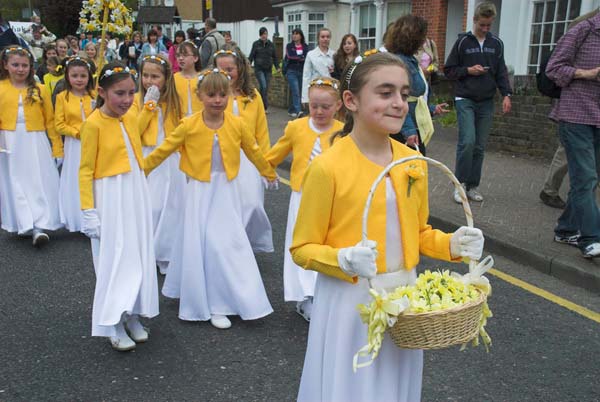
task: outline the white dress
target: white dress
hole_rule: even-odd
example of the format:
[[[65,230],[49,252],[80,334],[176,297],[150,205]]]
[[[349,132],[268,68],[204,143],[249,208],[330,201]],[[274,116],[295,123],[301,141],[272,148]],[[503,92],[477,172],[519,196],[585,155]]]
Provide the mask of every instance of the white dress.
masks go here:
[[[101,232],[100,239],[91,239],[92,251],[96,276],[96,285],[94,297],[92,323],[92,336],[116,336],[115,325],[119,323],[123,313],[134,314],[150,318],[159,314],[158,289],[152,231],[151,203],[144,173],[139,167],[124,127],[121,123],[121,131],[126,145],[131,171],[126,173],[94,180],[94,202],[100,218]]]
[[[0,212],[1,228],[9,232],[16,232],[21,235],[29,233],[32,229],[55,230],[61,228],[59,209],[59,174],[52,156],[52,150],[45,131],[27,131],[25,121],[22,99],[20,97],[15,131],[0,130],[0,148],[11,153],[0,153]]]
[[[186,178],[179,168],[180,158],[179,152],[175,152],[148,175],[147,180],[152,207],[152,216],[154,241],[155,260],[165,266],[171,259],[173,244],[177,231],[178,216],[181,212],[183,201]],[[162,111],[158,107],[158,122],[157,147],[165,140]],[[143,154],[147,157],[157,146],[149,147],[143,147]]]
[[[303,269],[294,263],[291,254],[289,250],[292,243],[293,236],[293,232],[296,221],[301,198],[301,192],[292,191],[290,197],[285,239],[284,260],[284,301],[295,301],[300,302],[309,297],[314,296],[315,285],[318,273],[315,271]],[[317,137],[312,149],[309,163],[317,156],[321,154],[322,149],[319,136]],[[309,125],[312,130],[320,134],[322,132],[316,128],[309,118]]]
[[[82,224],[82,218],[79,188],[79,171],[81,156],[81,140],[70,136],[64,136],[64,158],[61,172],[60,181],[59,203],[60,209],[60,219],[65,228],[71,232],[80,232]],[[81,104],[81,111],[82,121],[85,121],[85,114],[82,101]]]
[[[361,303],[367,303],[371,300],[368,281],[362,278],[354,285],[326,275],[318,275],[310,324],[307,349],[298,398],[299,402],[339,401],[350,402],[354,401],[385,402],[395,401],[414,402],[420,401],[423,363],[423,350],[407,350],[396,347],[386,333],[379,355],[372,365],[361,369],[354,373],[352,369],[353,355],[367,343],[367,327],[360,319],[356,306]],[[386,196],[388,209],[386,235],[387,248],[386,263],[391,273],[376,276],[389,275],[403,283],[414,283],[416,276],[416,270],[407,271],[403,269],[400,230],[394,190],[387,178],[386,183]],[[390,247],[391,244],[398,244],[398,248]]]
[[[238,176],[239,187],[242,204],[242,215],[244,226],[254,252],[273,252],[272,228],[268,217],[264,208],[264,188],[261,176],[257,169],[246,156],[242,150],[240,153],[240,166]],[[233,114],[239,117],[239,108],[236,100],[234,98],[233,105]]]
[[[184,212],[179,232],[176,238],[174,254],[161,292],[166,296],[172,298],[180,298],[179,319],[191,321],[205,321],[210,319],[212,315],[238,315],[245,320],[257,319],[270,314],[273,310],[269,302],[253,252],[242,223],[240,198],[237,177],[228,182],[221,157],[218,139],[215,134],[212,153],[210,182],[203,182],[190,178],[186,186]]]

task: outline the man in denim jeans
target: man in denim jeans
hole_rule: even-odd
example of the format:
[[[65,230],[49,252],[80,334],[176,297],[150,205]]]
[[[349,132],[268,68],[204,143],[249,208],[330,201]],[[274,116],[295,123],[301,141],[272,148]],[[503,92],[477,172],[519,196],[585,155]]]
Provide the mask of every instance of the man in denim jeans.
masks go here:
[[[254,63],[254,70],[259,86],[259,91],[261,95],[265,111],[265,113],[268,113],[268,89],[272,74],[273,65],[279,72],[279,62],[277,58],[275,46],[268,38],[268,30],[264,27],[259,28],[259,39],[253,43],[249,57],[249,61]]]
[[[561,95],[549,116],[559,123],[559,139],[566,152],[570,185],[566,207],[559,219],[555,231],[555,241],[579,247],[584,258],[600,257],[600,214],[595,197],[595,190],[598,184],[597,168],[600,164],[600,13],[576,25],[567,31],[557,44],[546,68],[546,75],[562,88]]]
[[[511,111],[511,90],[504,58],[504,46],[502,41],[491,33],[490,29],[496,15],[496,9],[493,3],[480,3],[474,12],[474,31],[459,35],[445,64],[444,73],[450,79],[456,80],[455,97],[459,134],[456,155],[455,175],[465,188],[469,199],[478,202],[483,201],[483,197],[477,189],[480,183],[485,148],[492,122],[494,110],[494,98],[497,87],[503,97],[502,110],[504,114]],[[461,197],[456,189],[453,197],[457,203],[461,203]]]

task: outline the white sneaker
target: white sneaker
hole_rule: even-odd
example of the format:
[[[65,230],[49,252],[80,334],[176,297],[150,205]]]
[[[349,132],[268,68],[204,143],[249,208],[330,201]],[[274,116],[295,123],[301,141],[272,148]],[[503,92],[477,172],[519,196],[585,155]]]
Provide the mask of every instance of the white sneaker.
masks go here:
[[[49,237],[46,233],[39,229],[34,228],[33,230],[32,239],[33,237],[32,243],[34,247],[40,247],[48,243],[49,239]]]
[[[123,326],[122,322],[115,326],[117,332],[116,336],[109,337],[109,340],[113,349],[124,352],[125,351],[129,351],[135,349],[136,344],[127,334]]]
[[[312,309],[313,304],[312,300],[313,298],[312,297],[308,297],[308,298],[301,302],[297,302],[296,307],[296,312],[301,316],[308,322],[310,322],[310,320]]]
[[[136,315],[132,315],[126,322],[125,326],[128,331],[131,338],[137,343],[143,343],[147,341],[149,337],[149,334],[146,328],[143,327],[139,320],[139,317]]]
[[[162,275],[166,275],[169,264],[169,261],[157,261],[157,265],[159,269],[160,274]]]
[[[483,196],[478,192],[476,187],[473,187],[467,191],[467,197],[471,200],[477,202],[482,202],[483,200]]]
[[[462,199],[460,194],[458,190],[459,189],[455,189],[454,191],[454,195],[453,197],[455,202],[459,204],[462,204]],[[466,188],[465,184],[461,184],[463,188],[465,191],[466,193]]]
[[[212,315],[210,321],[213,326],[219,329],[227,329],[231,327],[231,322],[226,316],[222,315]]]
[[[584,258],[592,258],[599,257],[600,255],[600,244],[598,241],[587,246],[582,250],[582,254]]]

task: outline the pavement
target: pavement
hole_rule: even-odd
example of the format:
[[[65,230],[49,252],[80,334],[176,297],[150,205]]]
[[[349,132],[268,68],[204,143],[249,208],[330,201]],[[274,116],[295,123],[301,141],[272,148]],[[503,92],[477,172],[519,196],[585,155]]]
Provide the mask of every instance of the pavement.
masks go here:
[[[553,242],[553,229],[562,210],[549,207],[540,201],[539,196],[550,162],[525,155],[516,155],[502,152],[486,151],[480,189],[485,201],[479,203],[471,202],[474,225],[483,231],[486,241],[485,245],[486,253],[498,254],[574,285],[600,294],[600,259],[590,260],[583,258],[580,251],[575,247]],[[453,201],[453,186],[447,177],[436,168],[430,166],[429,177],[430,223],[433,227],[447,231],[451,231],[466,223],[463,207]],[[444,128],[436,123],[436,131],[427,148],[427,156],[437,160],[454,170],[457,135],[457,128]],[[273,144],[282,134],[289,117],[284,109],[271,108],[268,116],[271,140]],[[568,178],[565,178],[560,194],[566,201],[568,189]],[[289,170],[289,163],[280,165],[281,170]]]

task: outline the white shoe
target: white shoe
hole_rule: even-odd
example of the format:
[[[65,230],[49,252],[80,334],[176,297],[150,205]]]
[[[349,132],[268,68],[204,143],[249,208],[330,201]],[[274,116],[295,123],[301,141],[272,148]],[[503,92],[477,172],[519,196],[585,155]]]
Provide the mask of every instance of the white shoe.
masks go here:
[[[162,275],[166,275],[169,264],[169,262],[167,261],[157,261],[157,265],[159,269],[160,274]]]
[[[231,322],[226,316],[222,315],[212,315],[210,321],[213,326],[219,329],[227,329],[231,327]]]
[[[48,243],[49,239],[49,237],[46,233],[39,229],[34,228],[33,230],[32,239],[33,237],[32,243],[34,247],[40,247]]]
[[[143,343],[147,341],[149,337],[148,330],[142,326],[137,315],[133,315],[127,320],[125,325],[128,332],[131,338],[137,343]]]
[[[305,301],[299,302],[297,302],[296,307],[296,312],[301,316],[308,322],[310,322],[310,320],[313,304],[313,297],[309,297],[304,300]]]
[[[117,334],[114,336],[109,337],[109,340],[113,349],[124,352],[125,351],[129,351],[135,349],[136,344],[127,334],[123,326],[123,322],[121,322],[115,326]]]
[[[582,250],[582,254],[584,258],[595,258],[600,256],[600,244],[598,241],[587,246]]]
[[[453,197],[455,202],[461,204],[462,204],[462,199],[458,190],[459,189],[455,189],[454,191],[454,195]],[[465,184],[462,184],[462,186],[466,193],[466,188]]]
[[[473,187],[467,191],[467,197],[471,200],[477,202],[482,202],[483,200],[483,196],[477,191],[477,187]]]

